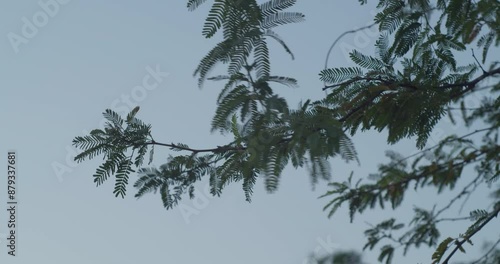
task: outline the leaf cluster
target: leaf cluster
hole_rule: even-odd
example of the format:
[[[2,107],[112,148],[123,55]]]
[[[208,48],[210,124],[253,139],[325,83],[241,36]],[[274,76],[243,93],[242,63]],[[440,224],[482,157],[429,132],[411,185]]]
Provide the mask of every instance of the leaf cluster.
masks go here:
[[[148,151],[148,145],[147,143],[151,136],[151,126],[145,124],[135,117],[140,107],[135,107],[127,116],[125,120],[112,110],[108,109],[102,114],[107,120],[104,129],[95,129],[91,131],[89,135],[75,137],[72,145],[83,150],[74,159],[78,162],[82,162],[87,159],[92,159],[102,154],[104,162],[97,168],[93,177],[97,186],[102,185],[110,176],[115,175],[115,181],[114,194],[123,198],[126,194],[126,188],[128,184],[129,175],[136,171],[132,168],[142,166],[146,154]],[[150,153],[150,162],[152,161],[153,153],[152,147]]]
[[[202,35],[209,39],[222,30],[222,40],[202,58],[194,73],[201,88],[205,80],[226,81],[220,91],[210,129],[232,137],[228,144],[208,149],[194,149],[183,143],[171,144],[155,142],[150,135],[151,127],[134,117],[138,109],[134,109],[124,120],[113,111],[107,109],[104,115],[108,122],[104,130],[93,130],[89,135],[75,138],[73,144],[84,151],[75,158],[79,162],[103,154],[105,162],[95,172],[94,181],[99,185],[112,175],[116,176],[115,195],[124,196],[129,174],[135,171],[132,167],[138,167],[137,198],[151,192],[159,192],[165,209],[172,209],[186,193],[193,199],[195,184],[205,179],[209,180],[211,194],[219,196],[227,185],[239,181],[249,202],[257,179],[263,176],[266,190],[270,192],[276,191],[286,165],[309,168],[312,186],[321,179],[331,180],[329,159],[337,156],[347,162],[359,160],[350,137],[358,132],[371,129],[388,132],[387,143],[394,144],[405,138],[413,138],[419,151],[408,157],[388,150],[389,162],[380,165],[377,172],[367,177],[372,181],[360,180],[354,183],[351,175],[346,182],[333,181],[329,185],[332,189],[322,196],[333,199],[324,207],[330,218],[343,204],[347,205],[351,220],[368,209],[389,207],[395,210],[402,205],[409,189],[435,188],[437,196],[445,190],[455,192],[457,196],[439,209],[415,208],[413,217],[408,224],[399,223],[393,218],[383,221],[364,232],[368,239],[365,248],[373,249],[383,243],[378,260],[390,264],[398,247],[403,247],[403,255],[412,247],[424,245],[437,248],[432,258],[435,263],[447,263],[457,250],[462,251],[466,243],[499,213],[498,190],[493,195],[494,205],[492,210],[475,209],[468,217],[444,218],[443,214],[459,200],[470,196],[481,183],[491,188],[500,177],[500,147],[498,139],[500,120],[500,107],[498,78],[500,70],[498,61],[488,62],[489,51],[500,44],[500,4],[495,0],[379,0],[375,20],[380,32],[373,57],[354,50],[349,55],[356,66],[325,69],[319,73],[320,80],[326,83],[327,96],[322,100],[302,102],[297,108],[291,108],[285,99],[274,92],[272,84],[297,87],[297,79],[271,74],[270,53],[267,40],[274,39],[294,58],[290,48],[274,30],[278,26],[299,22],[305,18],[301,13],[284,11],[295,4],[297,0],[272,0],[259,4],[254,0],[214,0],[202,29]],[[455,124],[454,110],[461,111],[463,123],[469,128],[478,122],[486,127],[462,136],[450,135],[427,148],[429,139],[436,125],[446,116]],[[157,168],[140,167],[148,148],[160,145],[183,153],[168,156],[167,162]],[[444,221],[472,220],[473,224],[463,233],[440,241],[439,224]],[[489,92],[477,108],[469,109],[465,105],[468,96],[482,89]],[[470,60],[463,64],[457,61],[457,55],[473,48],[481,49],[481,62],[473,52]],[[474,167],[475,177],[468,177],[469,184],[460,189],[466,167]],[[210,71],[220,64],[227,65],[227,75],[210,76]],[[188,10],[195,10],[207,0],[187,0]],[[486,80],[493,81],[494,85],[482,86]],[[472,135],[480,136],[481,141],[470,139]],[[364,5],[368,0],[359,0]]]

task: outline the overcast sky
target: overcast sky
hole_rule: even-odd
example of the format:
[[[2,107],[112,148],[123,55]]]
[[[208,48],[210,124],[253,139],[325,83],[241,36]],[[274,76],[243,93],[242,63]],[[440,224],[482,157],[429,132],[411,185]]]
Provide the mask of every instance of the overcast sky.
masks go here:
[[[194,12],[188,12],[185,0],[150,0],[132,1],[32,0],[26,1],[2,1],[0,5],[0,77],[1,156],[5,165],[7,150],[17,150],[18,160],[18,240],[17,257],[7,256],[6,247],[7,218],[5,212],[0,215],[0,263],[26,264],[39,263],[105,264],[152,263],[217,263],[222,264],[289,263],[302,264],[312,251],[321,255],[333,250],[361,249],[365,242],[363,232],[369,225],[394,216],[407,223],[411,216],[413,206],[432,206],[436,201],[433,189],[407,197],[405,207],[397,211],[374,211],[358,217],[351,225],[344,207],[330,220],[322,209],[329,200],[316,198],[327,190],[325,182],[321,182],[313,192],[307,170],[286,169],[277,193],[267,194],[261,180],[256,185],[252,203],[246,203],[240,183],[233,184],[224,191],[221,199],[205,195],[206,181],[200,183],[197,189],[199,200],[185,199],[178,208],[166,212],[158,195],[149,195],[137,201],[133,196],[135,190],[130,186],[126,199],[114,198],[112,180],[96,189],[92,176],[101,159],[76,165],[72,160],[74,155],[71,140],[101,125],[103,119],[101,114],[107,107],[123,114],[139,104],[139,118],[152,125],[155,139],[162,142],[182,142],[197,148],[213,147],[231,140],[210,132],[210,121],[216,107],[215,102],[222,83],[208,83],[200,90],[192,74],[199,61],[221,36],[207,41],[200,33],[210,4]],[[360,7],[357,1],[302,0],[292,9],[306,14],[306,22],[276,29],[297,56],[293,62],[275,43],[271,45],[271,69],[274,74],[296,77],[301,88],[293,89],[276,86],[275,91],[288,99],[291,107],[308,98],[318,99],[325,95],[318,77],[330,44],[342,32],[369,24],[373,16],[373,5]],[[353,169],[356,177],[365,177],[376,170],[377,164],[385,161],[384,150],[394,149],[410,154],[415,150],[413,142],[407,139],[397,146],[387,146],[385,133],[367,132],[354,137],[362,166],[332,160],[332,177],[342,181]],[[373,29],[344,38],[333,51],[329,62],[329,66],[344,66],[349,64],[345,51],[354,48],[369,54],[377,36]],[[419,251],[411,250],[405,259],[397,255],[394,263],[429,263],[432,250],[424,248]],[[443,133],[462,133],[463,125],[452,126],[445,122],[439,125],[431,141],[441,139]],[[453,236],[464,231],[465,225],[443,226],[443,234]],[[161,166],[168,154],[168,150],[157,148],[154,163]],[[466,208],[476,208],[487,202],[483,196],[472,197]],[[476,240],[477,247],[467,249],[471,258],[479,251],[482,240],[490,238],[486,235]],[[367,262],[376,263],[377,251],[363,253]],[[0,198],[1,207],[6,208],[6,196],[2,190]],[[1,176],[0,189],[6,190],[6,177]],[[441,198],[443,205],[449,196],[445,193]],[[489,225],[483,233],[496,229]],[[151,86],[143,88],[145,78]],[[130,182],[134,182],[137,175],[132,175]]]

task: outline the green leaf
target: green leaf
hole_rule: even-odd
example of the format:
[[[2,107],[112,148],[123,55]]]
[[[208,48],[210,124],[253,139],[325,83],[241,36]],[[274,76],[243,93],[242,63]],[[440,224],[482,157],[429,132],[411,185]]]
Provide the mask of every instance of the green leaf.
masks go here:
[[[135,117],[135,116],[139,110],[140,108],[141,107],[137,106],[127,115],[127,123],[131,123],[132,121]]]
[[[440,261],[448,247],[448,246],[454,239],[450,237],[448,237],[445,239],[440,243],[435,251],[432,256],[432,264],[439,264]]]

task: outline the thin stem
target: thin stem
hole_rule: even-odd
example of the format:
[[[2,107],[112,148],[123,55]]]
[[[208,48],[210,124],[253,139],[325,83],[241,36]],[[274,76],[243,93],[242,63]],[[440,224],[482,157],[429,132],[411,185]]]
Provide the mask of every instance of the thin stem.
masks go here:
[[[452,221],[450,222],[459,221],[470,220],[470,217],[458,217],[454,218],[443,218],[436,220],[436,223],[439,222]]]
[[[196,154],[197,153],[210,152],[215,153],[227,151],[239,151],[246,150],[246,147],[232,147],[231,145],[219,146],[215,147],[217,148],[199,149],[195,149],[178,145],[173,143],[168,144],[166,143],[162,143],[154,141],[143,143],[146,145],[156,145],[168,147],[180,150],[183,150],[192,152]]]
[[[473,58],[474,58],[477,64],[481,69],[484,75],[485,72],[486,73],[487,73],[479,62],[474,53],[474,51],[475,50],[471,49]]]
[[[480,175],[478,175],[475,179],[465,186],[461,192],[452,199],[450,201],[447,205],[438,211],[435,215],[435,217],[439,216],[442,213],[448,209],[458,200],[464,195],[470,193],[469,188],[474,185],[480,179]],[[438,222],[437,220],[436,222]]]
[[[481,129],[478,129],[470,133],[464,135],[460,137],[456,138],[449,139],[441,142],[431,147],[425,149],[416,153],[415,153],[397,161],[396,165],[400,164],[404,161],[409,159],[413,157],[421,154],[431,150],[440,146],[446,143],[452,142],[458,140],[466,138],[477,133],[478,133],[490,130],[496,128],[496,126],[494,126],[490,127]]]

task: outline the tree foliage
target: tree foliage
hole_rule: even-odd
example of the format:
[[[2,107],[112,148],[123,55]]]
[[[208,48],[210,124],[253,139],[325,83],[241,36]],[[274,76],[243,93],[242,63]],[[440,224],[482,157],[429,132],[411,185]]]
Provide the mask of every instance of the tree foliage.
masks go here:
[[[309,264],[364,264],[366,263],[362,261],[362,258],[361,254],[355,251],[340,251],[322,256],[311,256],[309,260],[308,261]]]
[[[423,245],[435,248],[431,263],[448,263],[457,251],[463,251],[474,235],[497,216],[500,210],[500,189],[494,189],[500,174],[500,148],[498,137],[500,118],[500,85],[497,78],[500,74],[500,62],[488,57],[489,51],[500,44],[500,3],[496,0],[379,0],[375,19],[381,33],[375,45],[376,56],[372,56],[353,50],[349,56],[357,66],[325,69],[319,73],[319,79],[326,82],[327,97],[316,101],[307,100],[295,108],[288,107],[286,99],[273,92],[272,85],[297,86],[297,79],[272,75],[268,40],[276,41],[293,57],[292,51],[275,31],[276,27],[303,21],[302,13],[284,11],[296,4],[296,0],[271,0],[261,4],[254,0],[214,0],[202,30],[202,35],[209,39],[222,30],[223,39],[203,57],[194,72],[201,87],[205,80],[225,81],[218,98],[216,111],[212,120],[212,129],[233,138],[228,144],[208,149],[196,149],[182,143],[159,143],[152,138],[150,126],[135,118],[138,109],[134,109],[124,120],[110,109],[103,112],[108,121],[106,130],[93,130],[90,135],[75,138],[73,144],[84,151],[74,159],[80,162],[104,154],[104,163],[95,171],[94,180],[99,186],[111,176],[115,176],[115,195],[124,196],[130,174],[136,170],[140,176],[134,185],[138,190],[136,198],[151,192],[159,192],[165,208],[172,209],[186,193],[192,198],[196,182],[208,177],[211,194],[220,196],[225,186],[233,182],[240,182],[249,202],[257,177],[265,178],[265,188],[270,192],[277,190],[282,172],[286,165],[309,168],[311,181],[315,184],[322,180],[331,180],[329,159],[337,156],[347,162],[359,160],[350,136],[365,130],[388,131],[388,144],[394,144],[405,138],[413,139],[420,152],[406,157],[391,151],[387,151],[388,163],[380,165],[377,173],[354,183],[351,176],[347,182],[331,181],[331,189],[323,197],[331,199],[324,208],[331,217],[342,205],[348,206],[351,219],[369,209],[390,207],[395,209],[401,206],[410,187],[417,191],[426,188],[435,188],[438,194],[446,190],[454,191],[457,196],[441,208],[415,208],[413,219],[407,224],[392,218],[375,225],[365,232],[368,240],[364,248],[380,248],[379,262],[389,263],[400,247],[404,255],[411,248]],[[444,213],[459,200],[475,191],[478,186],[487,186],[495,193],[490,207],[479,208],[466,217],[444,218]],[[464,123],[473,131],[465,135],[449,135],[433,146],[428,145],[429,138],[437,123],[445,117],[456,123],[452,111],[461,111]],[[144,156],[149,150],[151,161],[153,146],[163,146],[182,153],[168,157],[168,162],[157,168],[143,167]],[[473,221],[469,229],[442,237],[438,225],[451,220]],[[465,102],[469,96],[485,91],[486,95],[478,108],[467,108]],[[209,77],[210,71],[219,64],[227,65],[227,75]],[[479,50],[479,59],[473,53],[465,63],[457,61],[457,55]],[[202,0],[188,0],[187,9],[194,10],[208,1]],[[474,168],[473,176],[462,174],[466,168]],[[482,141],[474,140],[471,136],[480,136]]]

